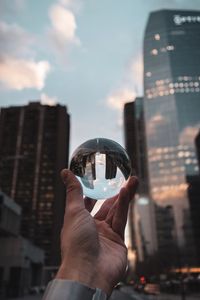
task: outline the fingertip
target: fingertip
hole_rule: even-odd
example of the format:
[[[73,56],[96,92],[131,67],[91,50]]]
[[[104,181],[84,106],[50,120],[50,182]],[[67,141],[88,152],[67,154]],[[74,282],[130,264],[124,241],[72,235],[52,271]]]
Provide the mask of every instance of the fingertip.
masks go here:
[[[61,177],[64,183],[66,183],[67,180],[69,179],[69,180],[73,178],[73,179],[76,178],[72,171],[68,169],[63,169],[62,171],[61,169],[60,175],[61,173]]]
[[[131,176],[130,178],[129,176],[128,183],[136,185],[138,185],[139,182],[138,177],[134,176]]]
[[[129,177],[126,187],[130,188],[134,188],[134,190],[136,190],[138,186],[139,182],[138,178],[136,176],[132,176],[130,177]]]
[[[81,192],[82,194],[82,187],[80,183],[76,177],[71,170],[67,169],[63,169],[61,172],[61,177],[63,181],[63,182],[69,191],[70,189],[71,191],[71,188],[79,189]]]
[[[60,173],[60,175],[63,181],[66,179],[68,173],[68,169],[62,169]]]
[[[137,190],[139,183],[139,181],[137,177],[135,176],[131,176],[128,181],[126,187],[128,190],[130,194],[130,195],[131,200],[134,196]]]
[[[63,169],[61,172],[61,177],[66,188],[66,195],[67,199],[66,203],[68,206],[69,207],[75,206],[84,207],[83,195],[83,191],[81,183],[79,181],[72,171],[68,169]]]

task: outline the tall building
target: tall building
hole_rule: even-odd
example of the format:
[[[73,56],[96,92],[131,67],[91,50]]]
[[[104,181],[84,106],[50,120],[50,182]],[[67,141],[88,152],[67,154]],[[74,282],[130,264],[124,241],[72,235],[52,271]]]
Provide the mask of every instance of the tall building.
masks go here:
[[[139,97],[132,102],[126,103],[124,107],[124,128],[125,146],[132,163],[132,169],[139,179],[139,186],[137,191],[138,193],[136,197],[135,205],[130,207],[129,222],[132,243],[132,247],[137,249],[137,257],[139,261],[143,261],[147,257],[153,255],[156,249],[156,230],[154,205],[151,200],[149,193],[149,191],[147,161],[147,154],[146,143],[145,128],[144,115],[143,98]]]
[[[44,251],[27,240],[20,236],[21,207],[15,202],[3,193],[0,191],[0,265],[0,299],[5,299],[13,297],[23,296],[30,287],[42,285],[42,281],[44,258]]]
[[[197,175],[199,170],[196,153],[194,145],[194,138],[200,126],[200,76],[199,53],[200,41],[199,37],[200,33],[200,11],[159,10],[150,14],[146,28],[144,40],[144,101],[148,156],[148,163],[150,190],[151,195],[154,201],[160,205],[171,205],[174,211],[176,228],[178,239],[179,247],[187,247],[183,232],[184,222],[184,212],[188,209],[187,176]]]
[[[65,107],[60,105],[52,106],[42,105],[37,102],[33,102],[25,106],[2,108],[0,116],[0,189],[18,203],[22,209],[21,235],[28,239],[45,250],[46,262],[49,265],[59,265],[60,253],[59,237],[64,215],[65,197],[65,190],[60,178],[60,170],[68,165],[69,143],[69,116]]]
[[[199,131],[195,138],[195,144],[197,156],[199,167],[199,172],[200,170],[200,129]]]
[[[199,175],[195,175],[189,176],[187,177],[188,187],[189,209],[190,207],[191,222],[193,231],[193,235],[196,253],[196,254],[198,261],[199,266],[200,264],[200,172]],[[195,138],[195,142],[196,150],[199,166],[200,166],[200,130]]]
[[[140,182],[139,189],[139,193],[147,195],[148,193],[148,177],[147,160],[146,139],[145,130],[143,97],[138,97],[132,102],[126,103],[124,106],[124,128],[125,146],[128,154],[130,158],[133,171],[139,178]]]
[[[164,206],[155,205],[156,217],[157,241],[158,253],[158,259],[161,271],[162,270],[170,269],[176,265],[179,266],[178,262],[177,261],[178,256],[176,244],[176,237],[174,229],[174,215],[172,206],[168,206],[162,207]]]

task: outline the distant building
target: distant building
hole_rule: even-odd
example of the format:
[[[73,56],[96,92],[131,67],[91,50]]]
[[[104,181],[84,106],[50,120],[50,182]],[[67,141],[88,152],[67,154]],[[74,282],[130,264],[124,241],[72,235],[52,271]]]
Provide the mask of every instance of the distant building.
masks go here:
[[[0,120],[0,189],[16,201],[15,202],[21,206],[22,210],[21,235],[30,240],[35,244],[45,250],[45,257],[47,265],[58,265],[60,258],[60,232],[63,220],[65,204],[65,189],[60,177],[60,170],[68,165],[69,143],[69,116],[65,107],[60,105],[52,106],[42,105],[37,102],[32,102],[25,106],[16,106],[1,109]]]
[[[194,143],[194,138],[199,130],[200,124],[200,79],[199,50],[200,42],[199,38],[200,30],[200,11],[162,10],[150,13],[145,33],[144,42],[144,105],[146,130],[150,192],[153,200],[162,206],[171,205],[173,208],[175,219],[175,223],[178,239],[178,243],[181,248],[187,247],[183,232],[184,218],[184,211],[188,209],[187,176],[197,176],[199,169]]]
[[[29,241],[19,236],[20,232],[21,210],[20,206],[2,192],[0,192],[0,266],[0,298],[21,296],[29,292],[29,289],[34,286],[41,286],[42,282],[42,273],[44,262],[44,251],[41,249],[35,246]]]
[[[166,269],[170,270],[169,269],[176,266],[179,266],[178,261],[178,251],[176,245],[176,240],[175,223],[173,210],[172,206],[167,206],[163,207],[158,205],[155,205],[156,224],[157,240],[157,253],[159,261],[160,267],[162,270]]]
[[[6,236],[4,237],[11,236],[18,236],[20,233],[21,212],[21,207],[18,205],[6,195],[0,191],[0,235],[1,237]]]
[[[157,240],[156,223],[155,206],[151,199],[149,197],[141,195],[137,195],[135,199],[133,220],[134,222],[134,230],[136,241],[136,246],[138,254],[138,258],[140,262],[141,261],[148,259],[148,257],[153,256],[157,250]]]
[[[190,211],[191,220],[191,224],[193,232],[194,243],[197,257],[198,259],[198,264],[200,267],[200,176],[189,176],[187,177],[188,187],[189,209]]]
[[[199,229],[195,228],[194,224],[194,220],[192,220],[194,217],[194,211],[191,210],[195,209],[190,205],[191,201],[194,207],[194,200],[195,200],[191,194],[191,186],[193,190],[193,179],[191,184],[190,185],[189,181],[192,180],[188,178],[188,182],[189,183],[188,187],[189,208],[190,209],[185,209],[183,212],[183,230],[185,242],[185,246],[183,247],[179,247],[180,254],[180,258],[181,266],[195,266],[199,265],[198,260],[199,262],[199,258],[197,257],[197,253],[200,251],[196,248],[195,241],[195,230],[197,229],[199,232]],[[200,205],[196,206],[195,208],[198,209]]]
[[[200,129],[199,131],[195,138],[195,144],[197,156],[199,167],[199,175],[200,173]]]
[[[126,103],[124,107],[124,127],[125,147],[129,156],[130,157],[133,171],[139,178],[140,183],[139,188],[139,194],[149,194],[148,185],[148,178],[147,157],[146,140],[145,127],[144,116],[143,97],[138,97],[132,102]]]
[[[193,235],[196,253],[197,258],[198,262],[198,265],[200,265],[200,172],[199,175],[189,176],[187,176],[188,188],[189,207],[191,218],[191,223],[193,231]],[[199,166],[200,168],[200,130],[195,138],[195,144],[198,161]]]
[[[134,101],[126,103],[125,102],[124,109],[124,113],[123,117],[124,125],[124,133],[125,147],[128,154],[131,160],[131,163],[132,169],[134,173],[138,173],[138,162],[136,158],[137,152],[136,133],[136,129],[135,110],[135,106]]]
[[[139,179],[138,195],[137,195],[134,206],[130,208],[129,219],[129,224],[131,235],[133,249],[137,248],[137,253],[139,261],[143,261],[147,257],[152,255],[156,250],[156,242],[155,219],[154,205],[151,200],[149,194],[148,172],[147,165],[146,139],[145,132],[144,114],[143,103],[143,98],[138,97],[132,102],[126,103],[124,107],[124,126],[125,146],[128,154],[131,160],[133,172]]]

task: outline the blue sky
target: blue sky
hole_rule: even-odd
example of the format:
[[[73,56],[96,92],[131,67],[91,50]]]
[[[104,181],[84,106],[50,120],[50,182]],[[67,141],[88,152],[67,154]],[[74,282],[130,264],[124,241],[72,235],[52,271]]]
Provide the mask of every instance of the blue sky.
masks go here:
[[[21,105],[41,99],[43,103],[59,103],[67,106],[71,117],[71,152],[81,143],[88,139],[96,137],[105,137],[115,140],[123,145],[122,109],[123,103],[132,100],[137,95],[142,95],[143,91],[142,82],[142,45],[145,26],[150,12],[161,8],[182,9],[193,9],[200,10],[200,0],[89,0],[45,0],[41,1],[25,0],[0,0],[0,106]]]

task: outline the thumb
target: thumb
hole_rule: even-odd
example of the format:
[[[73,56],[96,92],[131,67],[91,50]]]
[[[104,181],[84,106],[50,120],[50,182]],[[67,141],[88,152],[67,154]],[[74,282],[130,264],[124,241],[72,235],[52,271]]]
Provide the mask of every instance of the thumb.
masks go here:
[[[73,173],[69,170],[67,169],[63,169],[61,172],[61,177],[66,187],[66,207],[68,207],[68,209],[79,208],[84,208],[83,191],[80,183]]]

